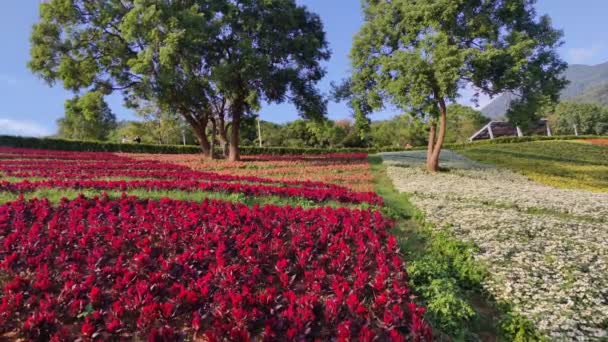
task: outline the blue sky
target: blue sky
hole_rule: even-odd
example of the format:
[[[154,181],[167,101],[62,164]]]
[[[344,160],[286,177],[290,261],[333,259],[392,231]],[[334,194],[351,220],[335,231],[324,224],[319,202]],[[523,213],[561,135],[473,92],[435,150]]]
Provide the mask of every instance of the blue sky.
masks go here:
[[[29,37],[31,26],[37,20],[39,0],[4,0],[0,12],[0,41],[3,47],[0,53],[0,134],[39,135],[53,134],[56,129],[55,121],[63,115],[63,103],[73,95],[66,91],[59,84],[52,88],[30,73],[26,66],[29,55]],[[537,6],[539,13],[547,13],[553,18],[554,26],[564,30],[566,44],[559,50],[562,57],[570,63],[596,64],[608,61],[608,25],[606,25],[606,13],[608,13],[608,0],[539,0]],[[328,93],[330,81],[338,81],[348,75],[349,67],[348,55],[353,37],[362,23],[359,0],[296,0],[321,16],[333,54],[332,59],[325,65],[329,73],[319,86]],[[296,110],[289,104],[263,106],[261,113],[262,119],[277,122],[291,121],[298,116]],[[122,106],[120,97],[112,96],[107,100],[119,119],[134,119],[133,114]],[[347,118],[350,114],[348,108],[343,104],[332,103],[329,107],[329,117],[333,119]],[[398,113],[390,110],[374,115],[376,119],[386,118]],[[467,99],[463,97],[462,103],[468,103]],[[488,99],[482,99],[482,106]]]

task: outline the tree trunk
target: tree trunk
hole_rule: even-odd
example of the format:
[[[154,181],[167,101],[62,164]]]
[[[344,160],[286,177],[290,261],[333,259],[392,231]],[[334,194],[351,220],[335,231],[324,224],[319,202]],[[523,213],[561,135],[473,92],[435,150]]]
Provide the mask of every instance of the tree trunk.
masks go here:
[[[211,149],[206,133],[206,129],[208,122],[209,118],[206,113],[201,113],[189,114],[188,111],[182,109],[182,115],[188,124],[190,124],[199,143],[199,145],[205,157],[209,157]]]
[[[429,133],[428,143],[427,152],[427,167],[428,169],[428,164],[431,159],[436,137],[436,122],[432,121],[430,126]]]
[[[211,136],[210,153],[209,155],[211,160],[213,160],[215,156],[216,135],[216,123],[215,119],[212,119],[211,121],[212,125]]]
[[[199,125],[194,125],[193,128],[195,134],[199,143],[199,145],[202,151],[204,156],[209,157],[211,148],[208,140],[207,137],[205,130],[206,127]]]
[[[218,130],[218,136],[224,157],[227,158],[229,157],[229,144],[227,131],[228,129],[228,124],[227,126],[224,118],[223,115],[219,117],[219,124],[217,128]]]
[[[230,137],[229,156],[229,161],[233,162],[240,160],[239,141],[239,132],[242,108],[243,107],[240,103],[233,105],[231,131]]]
[[[440,111],[439,124],[439,130],[437,135],[437,139],[429,139],[429,144],[427,152],[427,170],[431,172],[435,172],[439,171],[439,159],[443,143],[444,142],[447,124],[447,110],[445,102],[441,97],[438,101]],[[435,130],[432,126],[431,130],[430,135],[435,136]]]

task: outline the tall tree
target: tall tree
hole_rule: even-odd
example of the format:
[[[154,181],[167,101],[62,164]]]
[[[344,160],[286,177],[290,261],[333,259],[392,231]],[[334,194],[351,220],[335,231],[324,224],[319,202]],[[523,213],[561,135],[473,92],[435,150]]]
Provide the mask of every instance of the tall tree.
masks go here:
[[[65,117],[58,120],[59,132],[60,137],[71,139],[86,140],[97,140],[101,141],[106,140],[111,131],[117,127],[116,118],[105,101],[102,94],[98,92],[88,92],[81,96],[77,96],[72,99],[67,100],[65,104]]]
[[[293,101],[305,117],[324,116],[325,103],[314,86],[325,74],[318,62],[330,58],[320,18],[290,0],[189,0],[183,1],[161,0],[50,0],[40,5],[40,20],[33,28],[30,68],[50,83],[61,81],[66,88],[71,90],[92,89],[105,92],[122,91],[128,106],[134,106],[141,99],[155,101],[163,108],[179,114],[192,126],[204,153],[210,155],[211,148],[207,133],[207,125],[217,113],[216,105],[222,101],[231,119],[230,159],[238,160],[239,127],[242,117],[258,108],[262,101],[272,102]]]
[[[535,0],[430,0],[426,1],[408,0],[393,1],[385,0],[364,0],[365,23],[355,38],[351,56],[354,73],[352,77],[352,90],[370,108],[362,108],[367,111],[380,109],[388,102],[406,111],[418,113],[430,124],[427,157],[427,170],[435,171],[439,170],[439,157],[445,137],[447,125],[448,104],[456,101],[461,90],[467,85],[491,96],[507,91],[517,94],[520,98],[515,107],[519,113],[532,113],[544,98],[557,99],[560,89],[567,83],[561,75],[567,65],[557,56],[556,49],[561,43],[562,32],[552,29],[550,18],[546,16],[538,16],[534,8]]]
[[[240,1],[225,1],[226,7],[222,14],[222,34],[218,35],[215,47],[219,49],[220,62],[214,69],[213,75],[218,91],[228,101],[231,120],[229,160],[239,160],[239,128],[244,115],[255,111],[262,102],[281,102],[289,100],[295,104],[304,118],[319,119],[325,115],[326,102],[314,85],[325,75],[325,71],[320,65],[320,61],[329,59],[330,55],[320,17],[308,11],[305,7],[296,5],[295,0],[274,0],[268,1],[242,0]]]
[[[159,1],[149,0],[133,1],[111,0],[94,1],[78,0],[50,0],[40,4],[40,21],[34,25],[31,37],[31,52],[30,69],[50,83],[61,81],[66,89],[75,91],[90,89],[107,93],[121,91],[128,106],[135,107],[140,99],[154,101],[165,108],[182,115],[193,128],[203,151],[208,154],[210,149],[205,130],[208,122],[210,97],[214,95],[209,79],[212,70],[205,62],[212,54],[213,39],[219,34],[219,28],[216,1]]]

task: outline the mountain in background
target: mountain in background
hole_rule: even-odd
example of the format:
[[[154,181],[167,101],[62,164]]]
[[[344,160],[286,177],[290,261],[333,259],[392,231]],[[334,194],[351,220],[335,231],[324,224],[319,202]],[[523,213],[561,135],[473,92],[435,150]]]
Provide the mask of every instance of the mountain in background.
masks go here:
[[[608,105],[608,62],[601,64],[592,66],[576,64],[570,65],[565,72],[565,77],[571,82],[561,91],[561,100],[585,103],[591,103]],[[481,110],[484,115],[492,119],[498,119],[504,117],[514,96],[511,94],[503,94],[495,99]]]

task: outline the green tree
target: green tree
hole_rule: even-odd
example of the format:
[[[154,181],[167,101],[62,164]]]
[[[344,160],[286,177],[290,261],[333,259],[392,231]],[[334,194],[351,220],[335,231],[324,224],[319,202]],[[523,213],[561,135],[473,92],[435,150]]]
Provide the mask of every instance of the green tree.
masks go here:
[[[457,104],[450,104],[446,110],[450,114],[447,119],[447,125],[445,142],[450,143],[465,142],[476,132],[482,127],[489,122],[488,118],[484,116],[481,112],[470,107]]]
[[[204,153],[211,155],[207,132],[208,123],[217,124],[216,115],[231,117],[230,133],[230,160],[239,159],[239,128],[243,117],[256,111],[262,101],[275,102],[292,101],[304,117],[317,118],[324,116],[326,104],[314,85],[326,74],[319,63],[330,56],[321,22],[318,16],[297,5],[294,0],[190,0],[186,1],[152,0],[50,0],[40,4],[40,21],[32,28],[30,69],[50,83],[60,81],[69,90],[93,89],[106,93],[122,91],[128,106],[135,106],[139,100],[153,101],[166,110],[180,114],[192,126]]]
[[[370,134],[372,133],[371,122],[367,115],[373,109],[367,102],[364,96],[355,92],[353,86],[352,79],[345,79],[339,84],[331,83],[331,96],[334,101],[338,102],[347,101],[350,108],[351,108],[354,119],[355,137],[353,138],[352,134],[349,134],[349,140],[356,140],[360,146],[369,146],[371,137]]]
[[[122,121],[117,123],[117,127],[109,134],[108,139],[113,142],[121,142],[124,136],[128,139],[131,143],[135,137],[139,136],[143,144],[160,144],[157,133],[151,133],[150,126],[158,126],[158,123],[154,122],[136,121]],[[175,132],[167,136],[166,140],[161,144],[178,145],[183,144],[184,137],[187,145],[194,145],[197,141],[190,126],[181,124]]]
[[[530,113],[545,97],[556,101],[559,91],[566,83],[561,75],[567,65],[557,56],[556,49],[561,43],[562,33],[552,28],[550,18],[546,16],[538,16],[534,8],[535,0],[431,0],[427,1],[407,0],[394,1],[382,0],[365,0],[364,5],[365,23],[355,38],[351,54],[353,73],[350,87],[362,112],[380,109],[388,102],[405,111],[416,113],[429,123],[427,170],[435,171],[439,170],[439,157],[445,138],[447,126],[448,104],[456,102],[460,92],[467,84],[492,97],[507,90],[521,97],[513,106],[519,114],[515,121]]]
[[[81,96],[76,96],[72,99],[67,100],[65,104],[65,117],[58,120],[59,136],[63,138],[83,140],[97,140],[101,141],[106,140],[111,131],[116,128],[116,118],[105,101],[101,92],[88,92]]]
[[[137,105],[136,114],[143,119],[142,126],[146,131],[139,135],[140,137],[149,136],[152,143],[161,145],[166,144],[180,144],[182,139],[182,135],[191,130],[191,127],[187,127],[182,119],[178,116],[166,110],[164,110],[155,103],[148,101],[142,101]]]
[[[549,120],[550,126],[555,134],[571,134],[575,133],[575,129],[580,134],[608,134],[608,107],[594,104],[567,102],[561,102],[555,106],[551,106],[543,111]]]
[[[420,119],[408,114],[396,116],[389,120],[373,122],[371,126],[371,143],[373,147],[400,147],[404,148],[406,145],[419,146],[424,145],[427,141],[427,132],[425,123]]]

